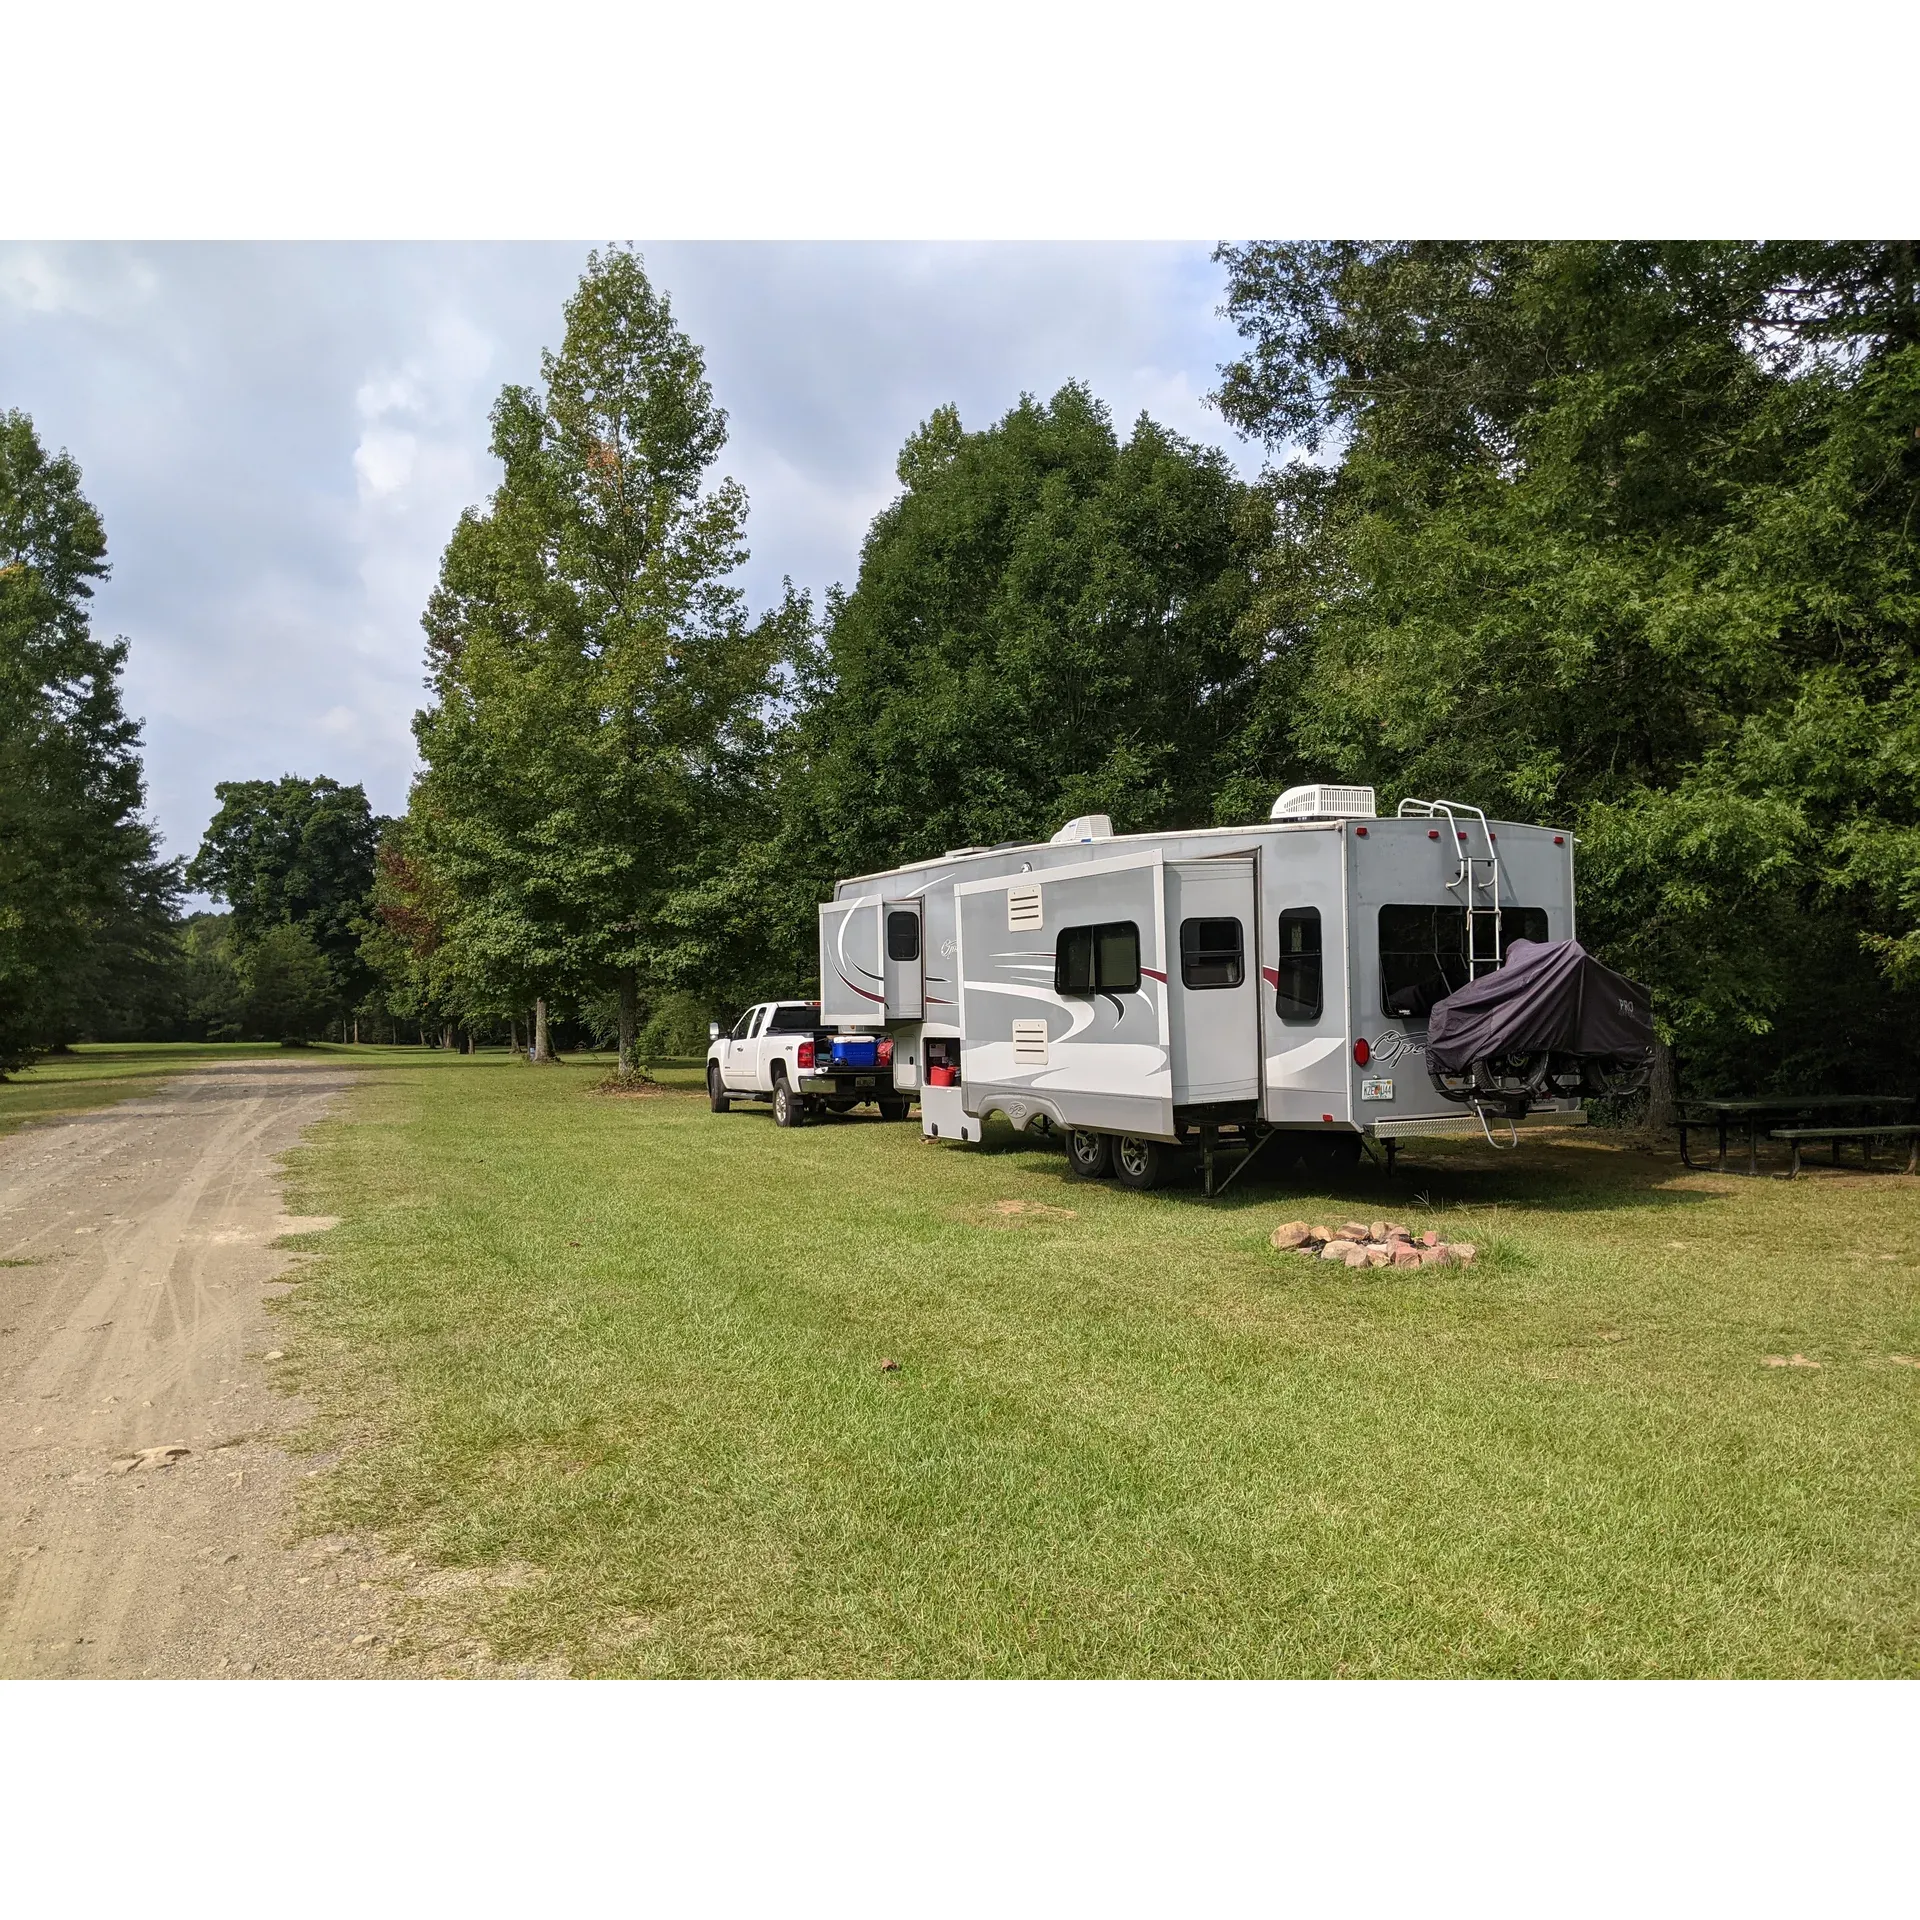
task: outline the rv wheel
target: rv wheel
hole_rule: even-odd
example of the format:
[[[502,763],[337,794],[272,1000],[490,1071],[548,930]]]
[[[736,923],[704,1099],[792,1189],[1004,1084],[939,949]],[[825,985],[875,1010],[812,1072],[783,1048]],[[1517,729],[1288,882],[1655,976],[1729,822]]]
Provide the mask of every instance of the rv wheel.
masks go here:
[[[1069,1169],[1075,1176],[1086,1179],[1105,1178],[1111,1170],[1112,1138],[1106,1134],[1083,1129],[1071,1129],[1067,1135],[1067,1152]]]
[[[789,1082],[783,1077],[776,1081],[773,1093],[773,1114],[776,1125],[783,1128],[799,1127],[803,1122],[805,1107],[801,1098],[795,1094]]]
[[[707,1087],[711,1112],[720,1113],[730,1112],[730,1102],[725,1092],[717,1064],[710,1063],[707,1072]]]
[[[1139,1191],[1151,1190],[1159,1185],[1166,1169],[1168,1151],[1160,1142],[1135,1136],[1120,1136],[1114,1147],[1114,1174],[1121,1185]]]

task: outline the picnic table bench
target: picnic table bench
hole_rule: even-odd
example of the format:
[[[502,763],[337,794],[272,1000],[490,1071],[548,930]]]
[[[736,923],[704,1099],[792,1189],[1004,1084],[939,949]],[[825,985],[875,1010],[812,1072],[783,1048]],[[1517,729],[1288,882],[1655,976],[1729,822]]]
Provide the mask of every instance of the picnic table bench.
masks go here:
[[[1689,1132],[1710,1128],[1717,1134],[1719,1171],[1726,1171],[1729,1126],[1745,1126],[1749,1146],[1749,1175],[1757,1175],[1757,1143],[1761,1133],[1817,1127],[1824,1116],[1888,1114],[1895,1129],[1904,1123],[1917,1103],[1910,1096],[1818,1095],[1723,1099],[1682,1099],[1676,1103],[1681,1155],[1685,1166],[1702,1171],[1689,1154]],[[1863,1119],[1861,1124],[1842,1128],[1843,1138],[1859,1138],[1863,1130],[1877,1134],[1884,1129]]]
[[[1883,1125],[1864,1123],[1856,1126],[1779,1128],[1770,1130],[1769,1137],[1791,1145],[1791,1166],[1786,1178],[1795,1178],[1800,1170],[1803,1145],[1825,1141],[1831,1144],[1833,1164],[1838,1165],[1840,1145],[1848,1141],[1859,1141],[1865,1162],[1871,1163],[1873,1143],[1877,1140],[1905,1140],[1909,1146],[1905,1172],[1912,1174],[1920,1157],[1920,1124],[1903,1123]]]

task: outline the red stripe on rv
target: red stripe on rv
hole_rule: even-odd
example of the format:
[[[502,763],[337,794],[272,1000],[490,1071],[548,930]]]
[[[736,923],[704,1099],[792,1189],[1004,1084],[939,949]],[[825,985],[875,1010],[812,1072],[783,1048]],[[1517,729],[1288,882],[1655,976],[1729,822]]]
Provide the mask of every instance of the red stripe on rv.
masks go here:
[[[1277,990],[1280,984],[1279,976],[1276,969],[1264,966],[1261,970],[1264,981]]]
[[[1166,973],[1143,966],[1140,970],[1143,975],[1150,977],[1163,984],[1167,981]]]
[[[839,976],[850,990],[875,1003],[884,1006],[884,996],[871,993],[847,979],[842,972]]]

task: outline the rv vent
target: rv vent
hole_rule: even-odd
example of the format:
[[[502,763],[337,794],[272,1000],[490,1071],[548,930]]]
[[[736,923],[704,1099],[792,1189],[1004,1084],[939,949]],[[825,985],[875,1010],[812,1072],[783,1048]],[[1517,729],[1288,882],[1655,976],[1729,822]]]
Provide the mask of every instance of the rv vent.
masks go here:
[[[1052,836],[1049,844],[1075,844],[1113,838],[1110,816],[1102,814],[1075,817]]]
[[[1037,885],[1009,889],[1007,895],[1008,931],[1033,931],[1043,928],[1041,890]]]
[[[1270,817],[1277,820],[1302,819],[1376,818],[1375,790],[1369,786],[1355,786],[1314,784],[1295,787],[1284,792],[1273,805]]]
[[[1048,1063],[1048,1028],[1045,1020],[1017,1020],[1012,1023],[1014,1062],[1017,1067],[1045,1067]]]

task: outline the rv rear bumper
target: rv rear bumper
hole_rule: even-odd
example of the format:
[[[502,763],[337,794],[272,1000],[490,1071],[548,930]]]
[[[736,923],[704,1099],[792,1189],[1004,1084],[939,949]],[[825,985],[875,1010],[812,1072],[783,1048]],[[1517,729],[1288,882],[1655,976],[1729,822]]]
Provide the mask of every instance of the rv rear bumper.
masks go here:
[[[1365,1129],[1379,1139],[1398,1139],[1414,1137],[1480,1136],[1484,1130],[1480,1118],[1470,1109],[1455,1115],[1426,1118],[1384,1119]],[[1529,1114],[1515,1123],[1525,1131],[1583,1126],[1588,1123],[1584,1111],[1545,1110]],[[1498,1116],[1495,1123],[1503,1129],[1509,1124],[1504,1116]]]

